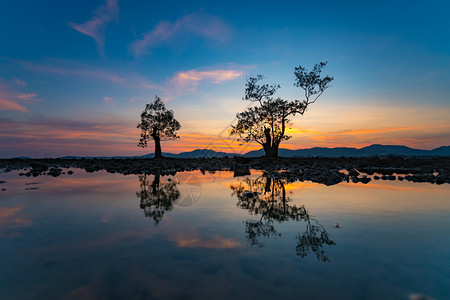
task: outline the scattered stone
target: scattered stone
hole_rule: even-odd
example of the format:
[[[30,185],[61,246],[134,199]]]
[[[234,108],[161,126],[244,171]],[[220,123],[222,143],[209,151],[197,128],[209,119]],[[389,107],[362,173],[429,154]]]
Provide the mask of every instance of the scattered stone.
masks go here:
[[[366,184],[370,182],[371,180],[372,179],[364,175],[360,180],[363,184]]]
[[[58,168],[52,168],[46,173],[51,176],[56,177],[60,176],[62,172],[62,169]]]
[[[31,167],[33,172],[44,172],[48,170],[49,168],[47,164],[39,162],[30,162],[30,167]]]
[[[158,159],[129,158],[123,159],[7,159],[0,159],[0,171],[7,172],[17,170],[20,176],[35,177],[45,174],[56,177],[62,174],[62,169],[76,168],[83,169],[87,172],[95,172],[104,170],[110,173],[131,174],[151,174],[172,175],[178,172],[197,170],[202,170],[206,172],[223,171],[234,171],[236,176],[244,176],[249,175],[251,169],[267,171],[271,178],[287,180],[289,182],[298,181],[311,181],[329,185],[336,184],[343,181],[362,182],[370,181],[366,175],[373,175],[373,180],[379,180],[381,175],[382,180],[405,180],[415,182],[426,182],[439,184],[450,183],[450,157],[406,157],[388,156],[352,158],[346,157],[336,158],[318,157],[300,158],[279,158],[275,159],[257,158],[246,158],[237,156],[233,158],[174,159],[170,158]],[[347,170],[348,174],[340,172],[340,170]],[[73,171],[67,171],[67,175],[73,174]]]
[[[250,170],[248,169],[238,169],[234,171],[234,175],[232,176],[237,177],[243,176],[250,175],[251,175]]]
[[[438,185],[445,183],[445,181],[443,177],[439,175],[437,176],[436,177],[436,181],[435,179],[436,184],[440,184]]]
[[[258,192],[244,191],[242,194],[243,197],[248,198],[252,198],[257,197],[259,193]]]
[[[348,174],[349,176],[358,177],[360,174],[357,170],[353,168],[353,169],[350,170]]]

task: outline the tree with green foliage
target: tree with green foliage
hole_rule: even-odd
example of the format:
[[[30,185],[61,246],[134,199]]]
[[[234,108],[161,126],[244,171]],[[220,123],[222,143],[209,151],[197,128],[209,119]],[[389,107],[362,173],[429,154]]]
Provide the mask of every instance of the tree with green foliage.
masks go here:
[[[286,129],[290,122],[290,118],[298,114],[303,115],[306,111],[309,105],[315,103],[316,101],[328,87],[333,78],[329,76],[321,77],[322,68],[326,66],[327,62],[320,62],[314,66],[313,70],[308,72],[304,67],[300,66],[295,68],[295,86],[302,88],[304,91],[304,99],[291,101],[273,97],[276,91],[281,86],[277,84],[270,85],[257,83],[263,78],[261,74],[247,79],[244,100],[255,102],[257,105],[249,108],[245,111],[237,114],[236,116],[238,120],[237,124],[232,126],[231,135],[236,135],[240,141],[249,142],[257,142],[264,148],[266,158],[273,158],[278,157],[278,151],[280,143],[291,138],[286,133]]]
[[[155,158],[162,158],[161,141],[172,140],[180,137],[175,134],[181,127],[180,123],[174,118],[174,114],[172,110],[167,110],[162,100],[156,94],[154,102],[147,104],[144,110],[141,114],[141,122],[136,127],[141,129],[141,137],[138,146],[143,147],[147,147],[147,142],[152,139],[155,143]]]

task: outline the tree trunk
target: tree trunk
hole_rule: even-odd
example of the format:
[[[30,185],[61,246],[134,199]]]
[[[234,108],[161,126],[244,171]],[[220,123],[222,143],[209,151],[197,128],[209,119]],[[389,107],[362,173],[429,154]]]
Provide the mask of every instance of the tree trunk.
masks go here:
[[[151,135],[154,140],[155,144],[155,153],[154,158],[163,158],[162,153],[160,140],[159,133],[156,127],[154,127]]]
[[[277,155],[278,151],[274,152],[273,149],[271,132],[270,128],[266,128],[265,126],[264,131],[266,141],[263,145],[263,146],[265,153],[265,157],[268,158],[273,158],[279,156]]]
[[[277,158],[278,156],[278,147],[277,147],[274,145],[270,145],[266,147],[264,147],[265,153],[265,157],[268,158]]]
[[[277,146],[276,144],[272,146],[272,155],[274,158],[278,158],[279,157],[278,154],[278,144]]]
[[[155,140],[155,156],[153,157],[158,158],[163,158],[161,148],[160,139],[158,136]]]

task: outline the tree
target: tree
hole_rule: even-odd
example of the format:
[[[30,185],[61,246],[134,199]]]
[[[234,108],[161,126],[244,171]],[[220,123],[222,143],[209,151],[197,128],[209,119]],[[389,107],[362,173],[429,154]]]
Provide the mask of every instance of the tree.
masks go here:
[[[314,66],[313,70],[309,72],[301,66],[295,68],[294,73],[296,77],[294,85],[303,89],[305,100],[299,100],[290,101],[280,98],[274,98],[273,96],[280,85],[276,84],[257,84],[263,77],[259,75],[247,79],[245,93],[243,100],[251,101],[257,103],[257,105],[249,108],[247,110],[236,115],[238,121],[236,125],[232,125],[231,135],[237,135],[239,141],[250,142],[257,142],[263,147],[266,157],[271,158],[278,157],[278,151],[280,143],[291,138],[286,133],[286,128],[291,120],[289,118],[298,114],[303,115],[306,111],[309,105],[315,102],[329,86],[334,77],[327,76],[321,77],[322,68],[326,66],[327,62],[320,62]]]
[[[157,96],[155,96],[155,101],[150,104],[147,104],[144,110],[141,114],[141,122],[136,127],[141,129],[141,137],[138,146],[143,147],[147,147],[148,140],[153,139],[155,143],[155,158],[162,158],[161,141],[170,140],[180,138],[175,134],[181,127],[180,123],[174,118],[174,114],[172,110],[167,110],[161,99]]]

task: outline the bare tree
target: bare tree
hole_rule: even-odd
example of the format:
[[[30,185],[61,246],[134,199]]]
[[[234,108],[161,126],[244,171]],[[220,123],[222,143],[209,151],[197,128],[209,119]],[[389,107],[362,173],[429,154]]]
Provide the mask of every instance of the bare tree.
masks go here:
[[[278,151],[280,143],[291,138],[286,133],[286,128],[291,120],[289,118],[298,114],[303,115],[306,111],[309,105],[315,102],[329,86],[329,84],[333,79],[333,77],[327,76],[321,77],[322,68],[326,66],[327,62],[320,62],[314,66],[313,70],[309,72],[301,66],[295,68],[296,81],[294,85],[303,89],[305,99],[290,101],[273,97],[280,85],[276,84],[257,84],[263,77],[259,75],[247,79],[245,93],[243,100],[251,101],[257,103],[257,105],[249,108],[247,110],[236,115],[238,120],[237,124],[232,126],[231,135],[237,135],[240,141],[249,142],[257,142],[263,147],[266,157],[271,158],[278,157]]]

